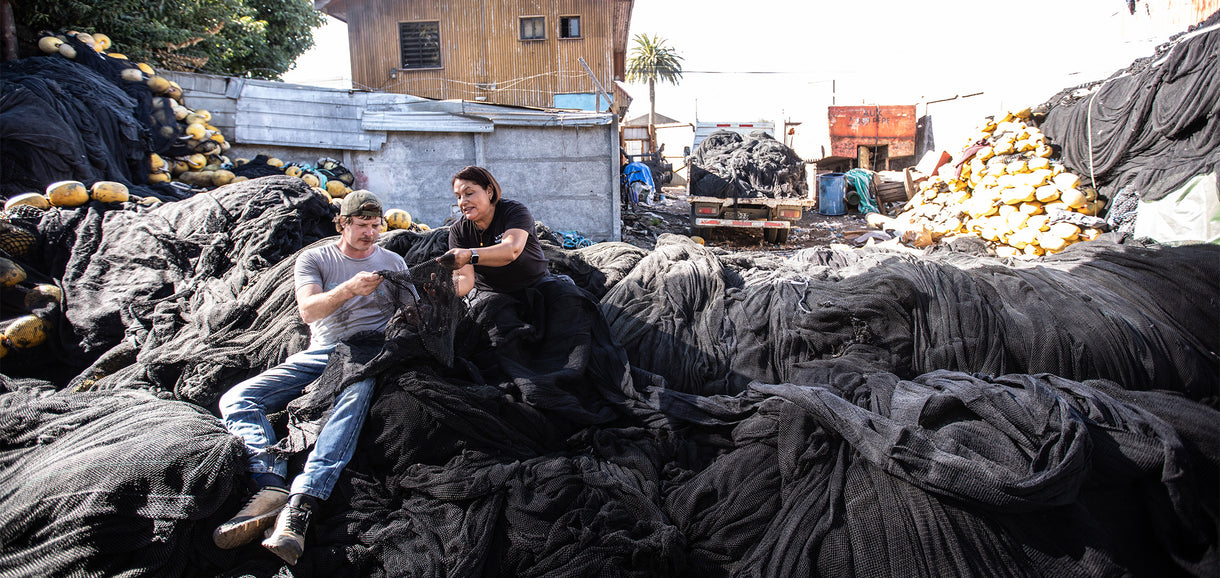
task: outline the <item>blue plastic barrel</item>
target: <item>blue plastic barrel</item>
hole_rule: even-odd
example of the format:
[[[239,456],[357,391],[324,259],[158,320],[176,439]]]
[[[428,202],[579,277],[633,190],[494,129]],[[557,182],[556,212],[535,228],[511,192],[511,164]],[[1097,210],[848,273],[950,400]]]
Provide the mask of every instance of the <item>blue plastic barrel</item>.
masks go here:
[[[817,199],[818,213],[824,215],[841,215],[845,213],[845,197],[846,181],[843,173],[826,173],[818,176],[818,195]]]

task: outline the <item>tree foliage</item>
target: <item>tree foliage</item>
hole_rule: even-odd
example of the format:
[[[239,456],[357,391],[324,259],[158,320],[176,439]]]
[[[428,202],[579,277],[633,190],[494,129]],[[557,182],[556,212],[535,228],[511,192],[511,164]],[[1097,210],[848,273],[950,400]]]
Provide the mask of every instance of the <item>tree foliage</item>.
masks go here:
[[[656,35],[638,34],[633,38],[634,43],[626,72],[626,79],[631,82],[644,82],[653,83],[658,80],[672,83],[676,85],[682,76],[682,58],[674,48],[666,46],[666,40]]]
[[[292,67],[297,57],[313,45],[312,30],[323,23],[323,15],[313,8],[311,0],[101,0],[90,2],[78,0],[24,0],[12,4],[22,41],[34,43],[40,31],[63,32],[71,30],[106,34],[114,42],[110,52],[120,52],[135,61],[166,69],[268,79],[275,79]]]
[[[682,58],[673,48],[666,46],[666,40],[656,35],[638,34],[633,38],[634,44],[630,58],[627,64],[626,79],[632,82],[647,82],[649,89],[649,136],[650,148],[654,150],[656,145],[655,122],[656,96],[655,85],[658,80],[677,84],[682,75]]]

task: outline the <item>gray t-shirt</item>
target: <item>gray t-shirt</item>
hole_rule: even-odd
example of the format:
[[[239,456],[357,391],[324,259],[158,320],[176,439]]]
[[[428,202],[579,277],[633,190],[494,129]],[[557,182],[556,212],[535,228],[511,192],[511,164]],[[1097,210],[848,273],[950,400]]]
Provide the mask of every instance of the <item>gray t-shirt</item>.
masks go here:
[[[317,284],[324,291],[329,291],[363,271],[375,272],[381,270],[402,271],[408,268],[400,255],[376,245],[370,257],[357,259],[346,256],[338,249],[337,242],[308,250],[299,255],[295,263],[295,290],[309,284]],[[353,297],[327,317],[309,324],[311,335],[311,349],[334,345],[346,338],[362,331],[383,331],[396,306],[390,298],[387,286],[384,282],[372,295]]]

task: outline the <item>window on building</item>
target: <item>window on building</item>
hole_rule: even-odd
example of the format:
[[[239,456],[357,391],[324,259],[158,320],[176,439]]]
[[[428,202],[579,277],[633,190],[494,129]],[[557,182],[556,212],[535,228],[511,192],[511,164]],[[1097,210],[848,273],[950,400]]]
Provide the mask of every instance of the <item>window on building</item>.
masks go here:
[[[528,17],[520,17],[521,40],[537,40],[546,38],[545,31],[545,17],[541,16],[532,16]]]
[[[564,16],[559,18],[560,22],[559,38],[581,38],[580,23],[580,16]]]
[[[401,69],[442,68],[439,37],[439,21],[429,21],[427,22],[410,22],[400,23]]]

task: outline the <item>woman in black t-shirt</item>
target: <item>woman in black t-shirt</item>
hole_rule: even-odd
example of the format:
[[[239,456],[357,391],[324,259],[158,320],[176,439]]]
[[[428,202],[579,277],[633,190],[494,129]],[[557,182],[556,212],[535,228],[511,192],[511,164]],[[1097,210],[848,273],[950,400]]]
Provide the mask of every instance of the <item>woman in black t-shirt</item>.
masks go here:
[[[466,166],[452,178],[453,191],[463,216],[450,229],[449,250],[443,259],[447,261],[452,257],[451,267],[455,269],[455,288],[459,296],[465,296],[474,286],[486,291],[509,292],[533,286],[547,276],[547,262],[535,232],[534,220],[529,210],[522,203],[502,198],[501,186],[487,169],[476,166]]]

